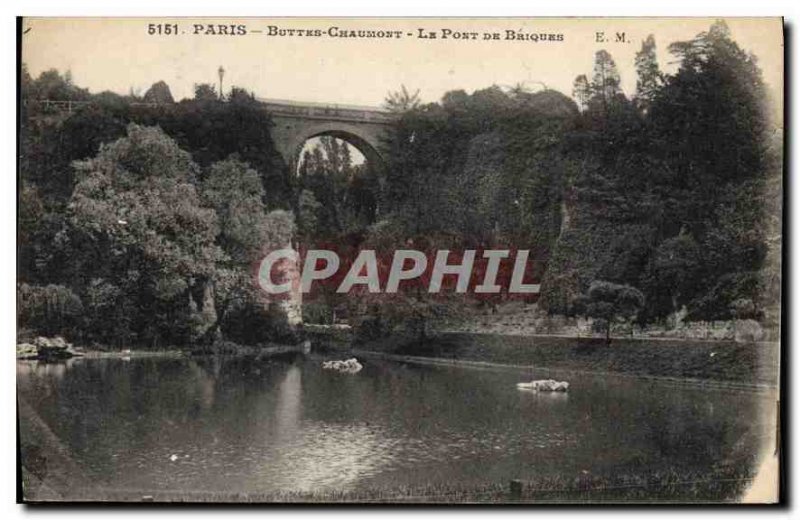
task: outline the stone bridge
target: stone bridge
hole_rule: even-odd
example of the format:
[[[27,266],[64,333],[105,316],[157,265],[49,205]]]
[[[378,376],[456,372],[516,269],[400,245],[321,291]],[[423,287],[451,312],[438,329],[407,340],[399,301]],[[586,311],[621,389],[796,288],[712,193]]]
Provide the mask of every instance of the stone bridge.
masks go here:
[[[385,110],[375,107],[265,99],[257,99],[270,114],[274,123],[270,133],[275,144],[288,166],[293,169],[297,166],[304,143],[311,138],[326,135],[337,137],[356,147],[368,161],[378,164],[382,162],[380,154],[383,134],[395,119],[395,115]],[[40,106],[44,113],[62,117],[67,117],[80,108],[96,103],[92,101],[31,100],[22,100],[26,106]],[[130,106],[159,107],[157,103],[132,102]]]
[[[273,141],[288,165],[293,169],[297,166],[304,143],[310,138],[327,135],[339,138],[353,145],[370,161],[378,163],[382,162],[380,154],[383,135],[386,130],[395,120],[395,116],[387,111],[373,107],[302,102],[267,99],[258,99],[271,115],[274,125],[271,131]]]

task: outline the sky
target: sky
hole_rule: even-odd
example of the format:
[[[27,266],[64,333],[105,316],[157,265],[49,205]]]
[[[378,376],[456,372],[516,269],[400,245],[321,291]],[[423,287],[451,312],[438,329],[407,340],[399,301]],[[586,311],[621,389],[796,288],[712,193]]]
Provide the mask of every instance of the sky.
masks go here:
[[[364,18],[278,18],[210,19],[78,18],[56,19],[27,18],[23,21],[22,58],[33,76],[51,68],[72,72],[73,82],[94,92],[109,90],[126,95],[132,89],[142,95],[153,82],[165,80],[176,99],[192,96],[194,83],[218,83],[218,67],[225,67],[224,90],[235,84],[264,98],[375,106],[380,106],[388,93],[404,86],[418,91],[423,102],[438,101],[445,92],[459,88],[468,92],[494,85],[510,87],[521,83],[533,91],[546,87],[571,95],[573,79],[580,74],[591,74],[594,52],[604,48],[614,57],[621,74],[623,91],[631,95],[635,90],[634,56],[649,33],[655,35],[660,66],[667,72],[676,67],[666,48],[669,43],[688,39],[711,26],[712,18],[514,18],[510,19]],[[780,19],[735,18],[726,20],[737,43],[757,57],[776,107],[782,98],[783,76],[782,23]],[[329,28],[402,31],[401,39],[363,39],[299,36],[269,36],[269,25],[284,29],[318,29],[326,34]],[[195,23],[203,27],[218,24],[246,26],[247,35],[193,34]],[[528,34],[563,34],[563,41],[536,41],[504,40],[508,30]],[[148,24],[178,24],[179,34],[148,35]],[[477,34],[477,40],[441,38],[443,29]],[[500,33],[500,40],[483,40],[484,33]],[[436,33],[437,39],[417,37],[421,33]],[[624,41],[614,41],[616,33],[625,33]]]

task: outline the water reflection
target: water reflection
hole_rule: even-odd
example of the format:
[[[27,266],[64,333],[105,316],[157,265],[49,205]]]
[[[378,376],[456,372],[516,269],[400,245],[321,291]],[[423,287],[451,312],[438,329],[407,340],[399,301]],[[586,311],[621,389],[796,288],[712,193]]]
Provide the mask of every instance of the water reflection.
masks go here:
[[[75,363],[75,359],[68,359],[57,362],[43,362],[36,360],[23,360],[17,362],[17,371],[18,375],[28,377],[51,378],[57,380],[63,378],[66,374],[69,368]]]
[[[291,366],[287,370],[283,379],[278,388],[278,403],[275,415],[277,427],[277,433],[276,437],[278,442],[285,442],[289,441],[297,436],[299,426],[301,402],[302,398],[302,372],[298,366]]]
[[[694,388],[671,387],[651,381],[582,374],[571,379],[570,393],[537,393],[517,390],[520,372],[478,370],[368,361],[360,374],[350,375],[321,370],[321,360],[298,358],[281,361],[244,359],[85,359],[63,364],[17,363],[19,396],[59,438],[86,477],[106,488],[151,492],[155,490],[206,492],[261,492],[279,490],[351,489],[362,487],[448,482],[475,483],[500,482],[537,475],[573,476],[582,472],[651,471],[666,467],[708,470],[719,464],[749,464],[775,428],[765,414],[770,395]]]
[[[518,391],[524,394],[531,396],[530,398],[540,401],[553,403],[566,402],[568,399],[568,392],[542,392],[532,389],[518,387]]]

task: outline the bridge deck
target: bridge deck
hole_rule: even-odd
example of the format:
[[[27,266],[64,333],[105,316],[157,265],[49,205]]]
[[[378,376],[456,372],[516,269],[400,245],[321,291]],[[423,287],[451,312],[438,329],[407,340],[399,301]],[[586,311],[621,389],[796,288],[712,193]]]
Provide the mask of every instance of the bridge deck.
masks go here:
[[[391,123],[395,118],[393,114],[383,109],[375,107],[308,102],[268,99],[258,99],[271,114],[288,117],[297,117],[311,119],[318,119],[369,122],[380,124]]]
[[[388,124],[396,118],[393,114],[381,108],[376,107],[281,100],[256,98],[270,114],[278,116],[298,118],[365,122],[380,124]],[[39,106],[47,110],[65,111],[69,113],[82,107],[99,104],[95,101],[76,101],[54,100],[23,99],[22,104],[28,106]],[[161,107],[159,103],[136,102],[130,102],[129,106]]]

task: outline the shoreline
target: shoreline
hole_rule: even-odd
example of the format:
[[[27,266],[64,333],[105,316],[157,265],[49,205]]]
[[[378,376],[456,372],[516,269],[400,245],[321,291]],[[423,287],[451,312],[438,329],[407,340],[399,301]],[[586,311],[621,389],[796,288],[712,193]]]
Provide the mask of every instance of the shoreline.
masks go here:
[[[778,386],[758,383],[744,383],[733,381],[680,377],[657,376],[609,371],[574,369],[568,368],[499,363],[458,359],[405,355],[354,349],[351,353],[357,356],[424,365],[449,366],[489,370],[506,370],[510,369],[543,371],[555,375],[572,375],[609,376],[674,384],[678,386],[686,386],[707,387],[712,389],[745,391],[768,392],[778,391]]]
[[[576,373],[615,374],[689,383],[746,388],[778,388],[780,371],[780,344],[776,342],[740,343],[729,341],[708,341],[683,339],[650,341],[637,338],[613,338],[610,346],[601,338],[543,335],[508,335],[489,333],[445,333],[421,342],[402,341],[397,338],[387,338],[360,344],[317,336],[315,344],[320,343],[332,351],[374,353],[427,362],[433,359],[438,364],[459,363],[465,366],[507,366],[526,369],[537,368],[546,369],[554,373]]]
[[[592,370],[522,364],[502,363],[461,359],[396,354],[371,350],[349,349],[348,354],[368,358],[424,365],[449,366],[488,370],[534,370],[541,371],[554,375],[572,375],[609,376],[673,384],[677,386],[687,386],[706,387],[714,389],[769,392],[778,390],[778,386],[764,383],[747,383],[731,381],[684,377],[657,376],[644,374],[635,374],[616,371]],[[193,354],[189,351],[171,350],[169,351],[134,351],[130,353],[93,351],[69,359],[123,359],[199,357],[213,356],[217,355],[235,357],[255,355],[251,353],[221,354]],[[38,362],[57,363],[60,361],[46,361],[35,359],[17,358],[18,362]],[[301,352],[293,347],[291,351]],[[277,353],[264,352],[268,355]]]
[[[760,391],[779,389],[780,344],[776,342],[740,343],[720,340],[656,339],[622,337],[612,338],[612,346],[606,346],[602,338],[555,335],[520,335],[516,334],[447,332],[419,344],[404,342],[397,336],[361,344],[355,343],[349,333],[343,335],[341,330],[315,330],[308,335],[313,351],[318,354],[348,354],[406,362],[490,369],[542,370],[554,374],[612,375],[657,381],[674,384]],[[202,351],[190,348],[183,349],[106,351],[78,348],[76,359],[122,359],[167,357],[244,356],[268,357],[309,351],[308,344],[301,343],[296,345],[239,346],[228,349]]]
[[[577,341],[596,341],[605,340],[605,336],[601,334],[591,335],[557,334],[528,333],[499,331],[471,331],[455,329],[447,329],[442,331],[442,335],[500,336],[514,338],[554,338],[569,339]],[[715,344],[737,343],[734,339],[699,338],[659,336],[629,335],[615,335],[610,336],[611,341],[642,342],[706,343]],[[763,340],[740,344],[752,344],[758,346],[779,346],[781,342],[777,340],[771,341]]]

